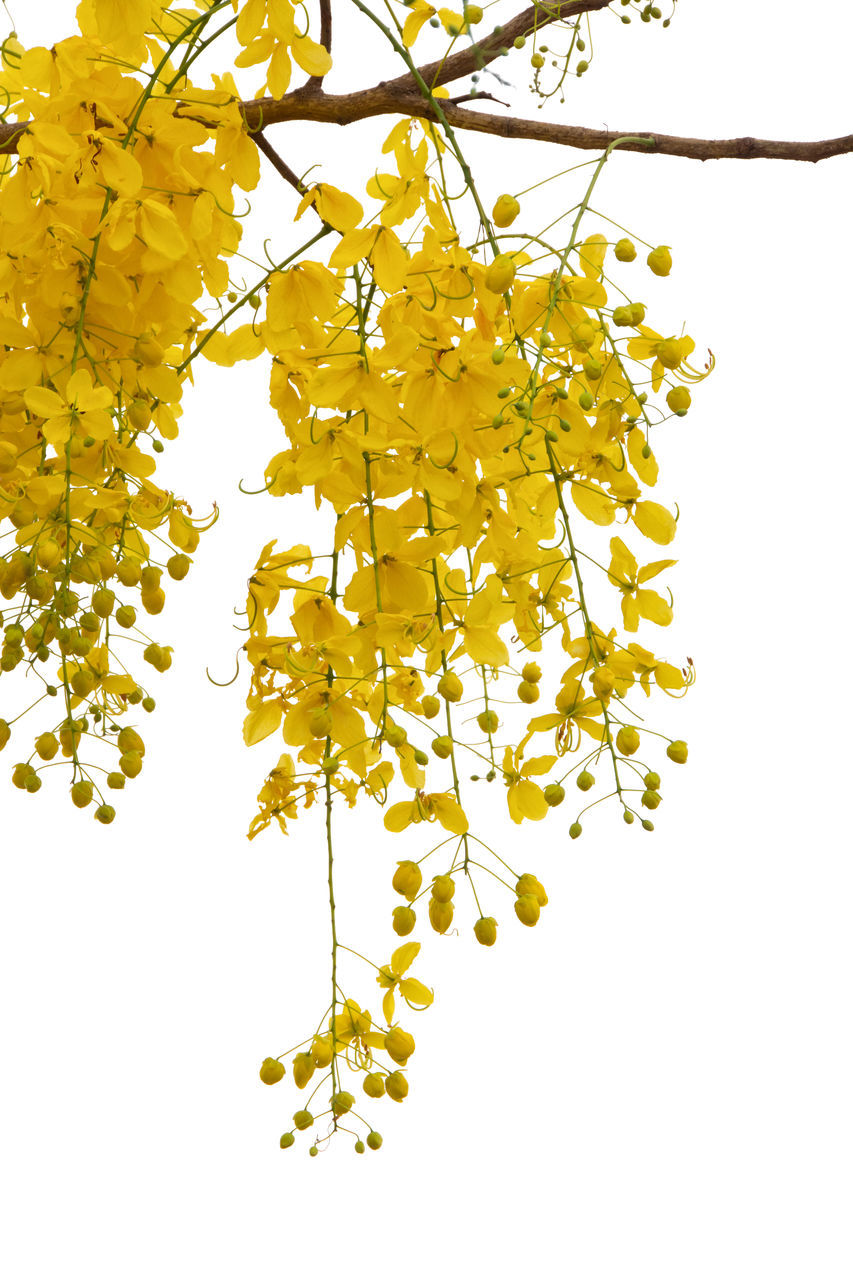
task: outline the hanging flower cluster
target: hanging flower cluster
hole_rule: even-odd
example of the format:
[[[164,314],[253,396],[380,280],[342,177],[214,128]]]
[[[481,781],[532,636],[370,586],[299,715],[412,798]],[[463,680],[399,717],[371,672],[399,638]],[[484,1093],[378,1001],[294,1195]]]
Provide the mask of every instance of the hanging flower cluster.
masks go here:
[[[438,935],[468,917],[478,944],[494,946],[499,932],[490,894],[503,887],[521,924],[534,927],[549,898],[536,873],[491,849],[474,831],[468,779],[503,795],[511,823],[557,821],[575,839],[588,809],[608,798],[647,831],[661,799],[660,756],[684,764],[687,746],[651,730],[627,707],[628,694],[683,694],[693,671],[636,642],[640,625],[668,626],[673,602],[662,586],[677,516],[649,494],[659,478],[651,428],[690,409],[692,338],[658,333],[609,273],[638,257],[634,241],[588,230],[588,202],[611,146],[562,226],[540,234],[516,231],[522,200],[499,193],[489,216],[435,90],[419,81],[438,122],[401,119],[386,137],[383,166],[365,185],[376,212],[324,180],[304,186],[293,219],[320,217],[321,229],[242,296],[231,285],[227,263],[241,239],[231,193],[257,185],[260,164],[229,74],[201,88],[187,75],[223,2],[178,11],[157,0],[83,0],[81,34],[47,50],[4,44],[2,85],[9,119],[23,122],[0,187],[0,514],[10,525],[0,562],[4,673],[21,668],[43,686],[39,699],[0,724],[0,748],[29,710],[42,716],[12,774],[15,785],[34,793],[61,752],[74,804],[112,822],[105,794],[141,772],[145,748],[131,709],[155,707],[136,659],[165,672],[172,651],[140,626],[164,607],[164,582],[185,578],[202,529],[186,502],[154,483],[155,458],[177,434],[182,392],[198,353],[219,364],[271,356],[270,398],[286,436],[266,470],[266,491],[284,499],[310,489],[329,519],[326,545],[264,546],[248,584],[246,652],[252,672],[243,737],[248,745],[279,739],[248,837],[276,823],[282,832],[315,802],[324,813],[332,939],[331,999],[314,1031],[289,1051],[262,1061],[260,1080],[276,1085],[289,1065],[297,1089],[313,1087],[280,1140],[287,1149],[301,1130],[314,1132],[311,1154],[335,1131],[354,1132],[357,1152],[382,1144],[346,1086],[354,1073],[367,1099],[405,1099],[415,1038],[397,1019],[399,999],[412,1011],[429,1007],[434,993],[409,973],[421,944],[404,942],[374,971],[381,1011],[375,1018],[344,984],[335,912],[333,816],[341,806],[373,801],[405,852],[390,871],[393,934],[408,938],[424,917]],[[262,65],[270,94],[285,94],[295,65],[316,78],[332,65],[291,0],[247,0],[226,23],[240,45],[236,67]],[[458,15],[417,2],[390,28],[356,0],[417,79],[408,50],[428,22],[459,39],[480,19],[475,5]],[[649,246],[647,269],[665,277],[672,265],[668,246]],[[451,173],[464,184],[469,209],[448,198]],[[247,301],[256,312],[252,324],[227,324]],[[593,526],[592,552],[578,544],[578,525]],[[422,823],[440,828],[441,840],[425,849]]]

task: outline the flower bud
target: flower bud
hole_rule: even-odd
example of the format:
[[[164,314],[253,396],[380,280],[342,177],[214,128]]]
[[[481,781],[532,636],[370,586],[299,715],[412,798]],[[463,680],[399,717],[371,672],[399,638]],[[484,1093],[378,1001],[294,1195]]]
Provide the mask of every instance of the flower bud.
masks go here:
[[[414,900],[420,890],[422,882],[422,873],[418,864],[410,860],[399,862],[392,878],[392,886],[395,891],[410,901]]]
[[[292,1065],[294,1083],[300,1089],[304,1088],[310,1080],[314,1073],[315,1065],[312,1055],[308,1052],[300,1052],[294,1057]]]
[[[101,804],[94,810],[94,818],[103,825],[107,825],[111,824],[115,817],[115,811],[114,807],[108,804]]]
[[[692,400],[691,394],[688,388],[683,386],[676,386],[669,390],[666,397],[666,403],[672,412],[678,414],[686,413],[690,407]]]
[[[490,946],[495,944],[497,932],[497,921],[492,917],[481,917],[474,923],[474,933],[477,940],[481,945]]]
[[[366,1150],[364,1142],[359,1138],[354,1145],[354,1149],[355,1153],[359,1154],[363,1154]]]
[[[556,807],[561,804],[565,797],[565,790],[561,784],[553,783],[546,786],[543,793],[546,803],[550,807]]]
[[[536,895],[532,893],[525,893],[518,897],[515,903],[515,911],[518,918],[523,924],[533,927],[538,921],[540,914],[540,904]]]
[[[384,1046],[390,1057],[396,1062],[403,1065],[415,1050],[415,1044],[414,1037],[399,1027],[395,1027],[385,1036]]]
[[[641,799],[641,804],[648,809],[653,810],[659,806],[662,798],[658,791],[649,789],[643,792]]]
[[[315,738],[325,738],[330,734],[332,727],[332,715],[327,706],[322,706],[314,709],[310,712],[308,720],[309,730]]]
[[[365,1076],[363,1083],[363,1089],[365,1094],[369,1097],[375,1099],[382,1097],[385,1093],[385,1081],[383,1075],[378,1072],[371,1072]]]
[[[461,681],[455,672],[449,671],[444,673],[438,682],[437,688],[439,694],[449,702],[457,702],[461,699],[463,691],[463,686]]]
[[[441,903],[447,903],[451,901],[455,891],[455,883],[453,879],[450,875],[438,875],[433,878],[431,893],[434,900]]]
[[[294,1127],[298,1130],[303,1131],[311,1127],[314,1121],[313,1115],[307,1110],[303,1109],[296,1112],[293,1116]]]
[[[376,1131],[372,1131],[367,1135],[366,1142],[367,1146],[372,1150],[378,1150],[382,1145],[383,1139],[381,1134]]]
[[[405,1076],[399,1071],[395,1071],[387,1076],[385,1081],[386,1093],[393,1100],[397,1102],[402,1102],[408,1094],[409,1090],[408,1082]]]
[[[292,1132],[286,1132],[280,1136],[280,1149],[287,1149],[294,1145],[295,1138]]]
[[[640,737],[636,728],[632,726],[623,726],[618,732],[616,736],[616,747],[623,755],[628,756],[633,754],[638,750],[640,743]]]
[[[11,736],[11,729],[8,723],[5,719],[0,719],[0,750],[2,750],[7,744]]]
[[[686,742],[682,740],[675,740],[668,745],[666,752],[669,759],[676,763],[682,764],[686,763],[688,756],[688,748]]]
[[[438,713],[441,705],[439,699],[433,695],[425,695],[421,701],[422,708],[424,716],[428,719],[434,718]]]
[[[653,273],[659,276],[664,277],[669,275],[672,267],[672,260],[670,250],[668,246],[658,246],[650,252],[647,258],[647,263]]]
[[[108,788],[113,789],[124,789],[126,782],[125,776],[119,772],[109,772],[106,779]]]
[[[136,611],[132,606],[124,605],[118,608],[115,613],[115,620],[118,625],[126,629],[131,627],[135,624],[136,618]]]
[[[59,743],[56,737],[53,733],[45,732],[36,739],[35,744],[36,751],[40,758],[45,761],[53,759],[59,749]]]
[[[322,1036],[315,1036],[312,1042],[311,1051],[312,1058],[316,1066],[321,1068],[326,1066],[331,1062],[333,1054],[332,1038],[330,1034]]]
[[[166,568],[169,575],[173,580],[183,580],[187,575],[192,563],[188,556],[182,553],[176,553],[169,558],[166,563]]]
[[[410,907],[398,906],[392,910],[392,927],[395,933],[399,936],[406,936],[412,932],[416,923],[416,913]]]
[[[614,254],[617,260],[621,262],[629,262],[634,260],[637,255],[637,251],[633,242],[627,238],[622,238],[614,245]]]
[[[493,206],[492,217],[494,224],[501,228],[509,227],[516,219],[520,211],[520,204],[514,196],[507,194],[501,194]]]
[[[527,681],[523,681],[519,683],[517,690],[519,699],[523,704],[531,704],[537,701],[540,696],[540,691],[537,684]]]
[[[331,1108],[334,1116],[339,1117],[350,1111],[354,1104],[355,1100],[353,1095],[347,1091],[339,1091],[331,1095],[330,1102]]]
[[[548,898],[544,887],[538,879],[531,874],[525,873],[518,880],[516,886],[516,892],[520,897],[529,894],[533,894],[536,898],[540,907],[543,907],[548,904]]]
[[[585,792],[592,788],[595,782],[594,776],[588,770],[584,770],[577,776],[576,784],[581,791]]]
[[[536,662],[527,662],[522,669],[522,681],[535,684],[542,679],[542,670]]]
[[[486,270],[484,280],[485,286],[489,291],[500,294],[506,292],[512,285],[516,272],[514,261],[510,254],[498,254]]]
[[[453,740],[447,735],[441,735],[433,739],[431,745],[431,749],[436,756],[441,759],[446,759],[452,754],[453,748]]]
[[[651,790],[658,790],[661,782],[660,776],[657,772],[651,771],[645,775],[643,780],[646,787]]]
[[[571,824],[569,831],[569,835],[571,839],[577,839],[582,833],[582,826],[578,821]]]
[[[119,761],[119,767],[121,771],[126,777],[133,778],[137,777],[142,768],[142,759],[140,753],[133,751],[121,754]]]
[[[117,744],[119,749],[122,753],[127,752],[136,752],[141,755],[145,755],[145,745],[141,736],[131,726],[125,726],[120,731],[117,738]]]
[[[429,902],[429,918],[432,928],[440,934],[446,933],[452,923],[454,908],[452,902],[442,903],[433,898]]]
[[[76,807],[81,808],[87,807],[90,804],[93,797],[93,786],[91,782],[87,780],[79,780],[72,785],[70,794],[72,802]]]
[[[267,1085],[273,1085],[279,1082],[285,1076],[285,1069],[283,1064],[275,1058],[268,1057],[263,1060],[259,1073],[261,1081]]]
[[[592,689],[596,697],[601,698],[608,696],[613,690],[615,683],[615,677],[613,672],[605,666],[600,666],[595,669],[592,675],[591,680]]]
[[[497,713],[492,710],[485,710],[479,713],[477,720],[478,726],[482,732],[490,735],[495,733],[499,726],[499,719]]]

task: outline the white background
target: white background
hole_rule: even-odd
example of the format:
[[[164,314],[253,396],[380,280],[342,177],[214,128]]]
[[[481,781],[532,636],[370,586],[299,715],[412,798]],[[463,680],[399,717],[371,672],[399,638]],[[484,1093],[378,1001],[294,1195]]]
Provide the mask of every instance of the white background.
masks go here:
[[[2,1262],[13,1279],[277,1275],[465,1275],[566,1274],[581,1280],[850,1277],[853,1038],[850,1029],[849,651],[848,614],[851,306],[850,157],[811,165],[615,155],[596,202],[649,241],[673,245],[672,277],[653,284],[637,263],[638,292],[719,361],[687,418],[666,427],[660,493],[680,503],[675,623],[664,647],[693,657],[700,677],[686,702],[651,707],[651,721],[690,741],[690,765],[666,770],[654,836],[602,814],[570,845],[561,810],[540,827],[503,828],[504,847],[545,881],[552,899],[536,931],[518,926],[506,901],[491,904],[504,923],[495,949],[478,948],[466,925],[457,937],[428,936],[414,972],[438,989],[434,1009],[410,1020],[418,1041],[407,1104],[367,1108],[386,1138],[382,1152],[356,1157],[346,1139],[315,1160],[277,1146],[297,1098],[289,1080],[270,1090],[257,1080],[258,1062],[303,1037],[326,1002],[327,933],[324,849],[312,813],[286,842],[272,833],[248,845],[244,834],[275,747],[242,748],[243,685],[217,691],[203,673],[227,680],[240,639],[230,628],[261,544],[276,535],[284,547],[302,538],[311,504],[240,496],[238,478],[255,488],[283,433],[266,404],[266,368],[205,369],[160,474],[201,512],[216,498],[223,513],[159,624],[177,654],[144,727],[149,748],[143,777],[119,798],[117,823],[103,830],[47,785],[37,797],[4,790],[2,868]],[[684,0],[670,30],[593,15],[597,59],[582,83],[572,82],[563,118],[585,124],[706,136],[827,137],[847,131],[852,18],[845,3],[713,4]],[[407,839],[379,840],[373,814],[341,820],[339,894],[343,934],[382,963],[391,950],[389,874]],[[342,186],[368,176],[390,121],[359,130],[282,125],[269,134],[297,171],[321,159],[325,178]],[[487,201],[573,160],[542,148],[472,138],[468,146]],[[70,30],[71,3],[12,7],[22,40],[47,43]],[[289,243],[293,194],[272,174],[252,200],[280,247]],[[371,60],[372,34],[337,24],[340,63],[365,33],[351,83]],[[518,84],[517,111],[531,115],[524,56],[500,69]],[[378,1003],[371,978],[358,974],[352,993]],[[553,200],[578,198],[570,177]]]

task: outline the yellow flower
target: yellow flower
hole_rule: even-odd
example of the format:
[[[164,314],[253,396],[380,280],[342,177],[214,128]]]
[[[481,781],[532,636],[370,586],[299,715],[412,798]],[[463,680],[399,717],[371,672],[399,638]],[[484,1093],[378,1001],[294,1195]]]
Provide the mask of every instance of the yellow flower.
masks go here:
[[[634,556],[620,538],[612,537],[610,544],[612,557],[608,572],[609,579],[622,591],[621,605],[625,628],[629,631],[637,631],[640,617],[664,626],[672,621],[673,614],[671,606],[655,591],[642,589],[640,585],[674,564],[675,560],[664,560],[651,563],[640,569]]]
[[[420,951],[420,943],[412,942],[402,945],[393,952],[390,963],[380,969],[377,981],[386,993],[383,998],[383,1013],[389,1025],[393,1020],[395,1005],[394,993],[397,989],[411,1009],[426,1009],[433,1001],[435,994],[422,983],[415,979],[403,977]]]

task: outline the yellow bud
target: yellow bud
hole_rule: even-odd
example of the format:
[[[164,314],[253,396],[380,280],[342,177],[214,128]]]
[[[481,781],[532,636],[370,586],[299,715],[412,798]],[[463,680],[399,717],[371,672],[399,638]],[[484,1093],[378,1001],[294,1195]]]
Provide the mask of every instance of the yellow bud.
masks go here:
[[[333,1054],[332,1038],[330,1034],[322,1036],[315,1036],[311,1048],[311,1055],[315,1065],[321,1068],[327,1066],[331,1062]]]
[[[39,565],[43,568],[49,570],[55,568],[61,560],[63,555],[62,550],[58,543],[53,539],[48,539],[44,542],[40,543],[36,550],[36,558]]]
[[[95,819],[104,825],[110,825],[115,817],[115,810],[111,805],[105,804],[101,804],[95,809],[94,814]]]
[[[127,752],[132,751],[137,752],[141,755],[145,754],[145,744],[139,733],[129,726],[125,726],[120,731],[117,738],[117,744],[121,752]]]
[[[399,1027],[395,1027],[385,1036],[384,1046],[390,1057],[399,1064],[404,1065],[407,1060],[415,1051],[415,1041],[412,1035]]]
[[[497,924],[495,919],[491,917],[482,917],[475,922],[474,929],[475,936],[478,942],[485,946],[493,946],[496,940]]]
[[[487,710],[480,713],[477,718],[478,725],[482,732],[489,734],[493,734],[497,731],[499,724],[498,714],[492,710]]]
[[[515,911],[518,918],[523,924],[533,927],[538,921],[540,914],[540,904],[536,895],[532,893],[526,893],[517,898],[515,905]]]
[[[547,894],[541,882],[534,876],[526,873],[521,876],[517,882],[516,887],[516,893],[520,896],[531,894],[535,896],[540,907],[544,907],[548,902]]]
[[[376,1131],[372,1131],[367,1135],[366,1142],[368,1147],[372,1150],[378,1150],[382,1145],[383,1139],[381,1134]]]
[[[365,1094],[369,1097],[375,1099],[382,1097],[385,1093],[385,1081],[383,1075],[378,1072],[373,1072],[366,1075],[363,1082],[363,1089]]]
[[[332,715],[330,711],[325,705],[314,709],[309,716],[309,728],[312,734],[316,738],[325,738],[330,734],[332,727]]]
[[[398,906],[392,910],[392,927],[395,933],[399,936],[406,936],[412,932],[416,923],[416,913],[410,907]]]
[[[522,681],[518,686],[518,696],[521,702],[527,704],[531,704],[537,701],[540,696],[540,691],[537,684],[526,681]]]
[[[463,691],[463,686],[459,677],[454,672],[449,671],[442,676],[437,685],[438,693],[449,702],[457,702],[461,699]]]
[[[445,934],[452,922],[454,911],[453,902],[442,903],[432,897],[429,904],[429,917],[432,928],[440,934]]]
[[[615,243],[614,250],[614,254],[618,261],[625,262],[633,261],[637,255],[636,247],[629,238],[624,238]]]
[[[605,697],[611,693],[615,684],[615,677],[613,672],[609,668],[602,666],[595,669],[592,675],[591,682],[593,691],[596,696],[600,698]]]
[[[294,1057],[292,1065],[294,1084],[301,1089],[305,1087],[313,1075],[315,1068],[315,1063],[311,1054],[307,1052],[301,1052]]]
[[[116,572],[120,582],[125,586],[129,587],[137,585],[140,581],[141,575],[140,567],[137,562],[130,560],[123,560],[118,563]]]
[[[556,807],[561,804],[565,797],[565,790],[561,784],[553,783],[546,786],[543,793],[546,803],[550,807]]]
[[[134,345],[132,352],[132,358],[140,364],[152,367],[159,365],[163,358],[163,348],[151,335],[140,335]]]
[[[516,219],[520,211],[520,204],[514,196],[507,194],[503,194],[498,197],[493,209],[492,218],[495,224],[501,228],[509,227]]]
[[[423,713],[426,718],[431,719],[437,715],[440,709],[440,703],[439,699],[432,695],[425,695],[421,701]]]
[[[282,1063],[274,1058],[268,1057],[264,1059],[259,1072],[259,1075],[262,1082],[268,1085],[272,1085],[280,1081],[285,1076],[285,1069]]]
[[[35,742],[35,746],[37,753],[42,760],[50,760],[55,756],[59,749],[59,743],[56,737],[53,733],[44,733],[37,738]]]
[[[591,789],[595,782],[594,776],[587,770],[583,770],[577,777],[576,784],[581,791],[585,792]]]
[[[79,780],[72,785],[71,794],[72,803],[77,807],[82,808],[86,807],[91,802],[93,795],[93,786],[91,782],[87,780]]]
[[[126,777],[135,778],[141,772],[142,764],[142,759],[139,753],[135,751],[129,751],[121,755],[119,761],[119,768]]]
[[[507,254],[498,254],[486,270],[484,281],[486,288],[492,292],[500,294],[506,292],[512,284],[515,277],[516,271],[512,257]]]
[[[112,613],[115,602],[115,593],[109,588],[103,587],[98,589],[93,593],[92,600],[92,611],[100,618],[108,618]]]
[[[402,1102],[408,1094],[409,1090],[408,1081],[399,1071],[395,1071],[387,1076],[385,1081],[386,1093],[393,1100],[397,1102]]]
[[[147,613],[154,615],[160,613],[165,605],[165,593],[160,587],[150,591],[142,590],[140,596],[141,602]]]
[[[431,892],[433,899],[438,902],[445,903],[450,902],[455,892],[455,883],[453,879],[450,875],[438,875],[433,878]]]
[[[313,1124],[313,1115],[307,1110],[300,1110],[293,1114],[293,1120],[295,1128],[301,1131],[305,1130]]]
[[[672,370],[677,368],[682,362],[682,354],[679,342],[675,339],[666,339],[655,345],[654,353],[662,365],[667,369]]]
[[[647,258],[647,263],[654,274],[664,277],[669,275],[672,267],[672,260],[670,250],[668,246],[658,246],[650,252]]]
[[[94,690],[97,680],[95,673],[87,668],[76,670],[72,675],[70,681],[71,688],[77,697],[85,698]]]
[[[392,886],[397,893],[411,901],[417,896],[422,884],[422,873],[418,864],[409,860],[399,862],[392,878]]]
[[[666,753],[669,759],[676,763],[682,764],[686,763],[688,756],[688,748],[686,742],[682,740],[675,740],[668,745]]]
[[[295,1138],[292,1132],[286,1132],[280,1136],[280,1149],[287,1149],[294,1145]]]
[[[673,413],[685,413],[690,408],[692,400],[691,394],[688,388],[683,386],[678,386],[670,389],[667,394],[666,398],[666,402],[668,406]]]
[[[453,741],[448,735],[440,735],[433,739],[431,746],[432,751],[438,758],[445,759],[451,756],[453,749]]]
[[[183,580],[187,575],[192,563],[188,556],[181,553],[176,553],[169,558],[166,563],[166,568],[169,575],[173,580]]]
[[[643,794],[641,798],[641,804],[645,807],[652,810],[656,809],[660,804],[662,798],[657,790],[647,789]]]
[[[7,744],[11,736],[11,730],[9,724],[5,719],[0,719],[0,750],[2,750]]]
[[[616,745],[618,750],[624,755],[632,755],[638,750],[640,743],[640,737],[638,731],[632,726],[623,726],[618,732],[616,738]]]
[[[148,403],[141,399],[134,399],[127,409],[127,416],[130,423],[137,431],[145,431],[151,420],[151,412]]]
[[[339,1117],[350,1111],[354,1104],[355,1100],[353,1095],[347,1091],[338,1091],[331,1096],[330,1101],[331,1108],[334,1116]]]
[[[534,662],[527,662],[522,669],[522,681],[535,684],[542,679],[542,671],[538,664]]]

